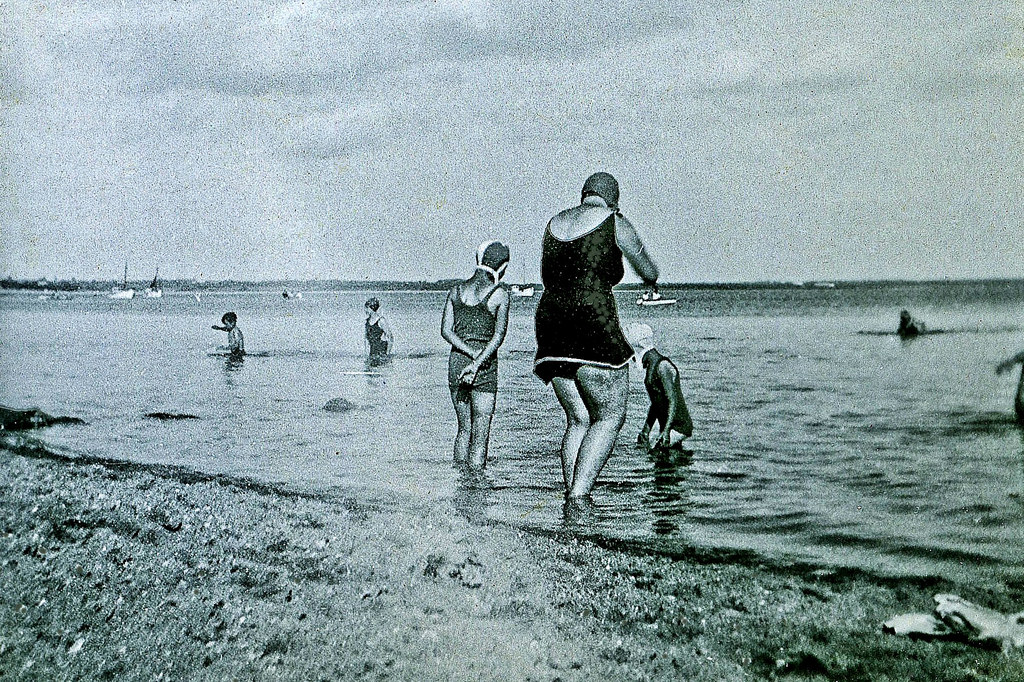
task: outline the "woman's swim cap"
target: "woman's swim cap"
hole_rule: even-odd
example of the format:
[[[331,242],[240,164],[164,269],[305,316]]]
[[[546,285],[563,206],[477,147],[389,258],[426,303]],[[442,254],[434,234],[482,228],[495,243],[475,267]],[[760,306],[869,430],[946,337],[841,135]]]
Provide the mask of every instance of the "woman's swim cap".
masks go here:
[[[619,186],[617,181],[611,174],[604,172],[597,172],[588,177],[583,186],[582,193],[583,197],[589,194],[600,196],[607,203],[610,208],[617,208],[619,196]]]
[[[371,310],[376,311],[380,308],[380,302],[376,297],[372,297],[366,301],[365,306],[370,308]]]
[[[507,246],[496,240],[490,240],[482,243],[478,248],[476,256],[477,264],[477,268],[490,273],[496,282],[499,280],[506,270],[510,257],[510,252]]]

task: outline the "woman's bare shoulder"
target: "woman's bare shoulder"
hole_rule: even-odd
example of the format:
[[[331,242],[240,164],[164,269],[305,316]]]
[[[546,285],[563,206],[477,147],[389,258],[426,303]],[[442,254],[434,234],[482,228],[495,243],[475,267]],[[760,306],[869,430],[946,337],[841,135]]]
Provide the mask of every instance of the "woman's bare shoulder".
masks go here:
[[[592,205],[580,205],[560,212],[549,221],[548,229],[555,238],[564,241],[570,241],[589,233],[601,225],[614,212],[607,207]]]

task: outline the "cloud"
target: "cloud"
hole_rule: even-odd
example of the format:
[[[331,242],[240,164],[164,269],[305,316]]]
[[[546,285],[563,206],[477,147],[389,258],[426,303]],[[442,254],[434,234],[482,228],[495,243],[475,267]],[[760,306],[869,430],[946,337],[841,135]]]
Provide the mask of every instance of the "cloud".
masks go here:
[[[0,214],[5,249],[35,242],[39,268],[68,268],[63,235],[81,235],[82,252],[98,263],[126,249],[177,261],[181,269],[314,276],[442,275],[480,240],[500,230],[536,261],[538,224],[575,197],[584,175],[601,167],[619,174],[630,216],[664,257],[666,272],[679,278],[763,278],[766,263],[795,276],[814,268],[872,275],[891,267],[884,254],[910,254],[918,241],[933,252],[954,253],[958,247],[936,233],[938,221],[952,217],[975,242],[1020,224],[1022,151],[1012,134],[1024,116],[1020,7],[1007,2],[980,9],[882,3],[584,3],[392,2],[377,6],[339,1],[236,3],[162,1],[119,4],[92,2],[11,5],[0,33],[0,95],[13,105],[2,112],[7,181]],[[860,254],[858,246],[883,234],[903,234],[908,242]],[[992,272],[1013,269],[1009,260],[995,257]],[[12,257],[0,269],[20,268],[25,258]],[[758,241],[770,241],[777,251],[768,259]]]

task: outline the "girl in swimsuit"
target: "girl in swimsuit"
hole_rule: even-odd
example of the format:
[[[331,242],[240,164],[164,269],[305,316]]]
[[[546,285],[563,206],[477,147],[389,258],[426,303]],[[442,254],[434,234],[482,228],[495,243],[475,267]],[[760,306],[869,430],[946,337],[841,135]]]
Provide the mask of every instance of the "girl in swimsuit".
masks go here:
[[[365,338],[368,351],[368,363],[372,366],[377,366],[386,363],[392,351],[393,335],[386,319],[379,313],[380,303],[376,296],[366,301],[365,308],[366,317],[365,326]]]
[[[498,241],[491,241],[481,245],[477,252],[476,270],[469,279],[454,286],[449,292],[443,313],[441,335],[452,346],[449,361],[448,382],[459,426],[454,445],[454,460],[457,465],[479,467],[486,464],[489,436],[497,389],[497,352],[506,334],[509,310],[509,295],[500,282],[509,262],[509,249]]]
[[[633,353],[621,330],[612,287],[624,277],[623,255],[646,285],[655,286],[659,274],[631,223],[618,212],[619,185],[608,173],[595,173],[584,183],[580,205],[561,212],[550,220],[544,233],[541,271],[544,291],[536,311],[537,352],[534,372],[546,383],[551,383],[566,416],[567,425],[561,448],[562,470],[568,498],[588,497],[600,471],[610,455],[625,418],[629,385],[627,365]]]

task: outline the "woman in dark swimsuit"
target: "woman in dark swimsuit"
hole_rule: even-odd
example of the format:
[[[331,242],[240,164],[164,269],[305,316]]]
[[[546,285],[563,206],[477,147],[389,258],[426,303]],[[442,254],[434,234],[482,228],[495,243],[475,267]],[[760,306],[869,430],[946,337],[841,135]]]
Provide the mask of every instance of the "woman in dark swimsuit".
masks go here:
[[[389,358],[392,350],[393,340],[393,334],[385,318],[379,313],[380,303],[376,297],[368,299],[365,305],[366,320],[365,325],[365,336],[368,352],[368,365],[377,366],[385,363]]]
[[[618,212],[619,189],[616,179],[607,173],[595,173],[584,183],[580,205],[561,212],[550,220],[544,233],[541,272],[544,290],[536,312],[537,351],[534,372],[544,381],[551,384],[566,415],[567,425],[561,448],[562,470],[568,498],[589,496],[600,471],[609,456],[625,419],[628,388],[628,363],[634,352],[621,332],[612,286],[624,277],[623,255],[646,285],[655,285],[659,274],[631,223]]]
[[[443,313],[441,335],[452,346],[449,361],[448,382],[458,421],[458,429],[454,446],[455,464],[482,467],[486,462],[491,421],[495,406],[498,373],[497,352],[506,335],[509,312],[509,294],[499,282],[509,262],[509,249],[499,242],[491,241],[481,245],[477,253],[477,264],[473,276],[449,290]]]

